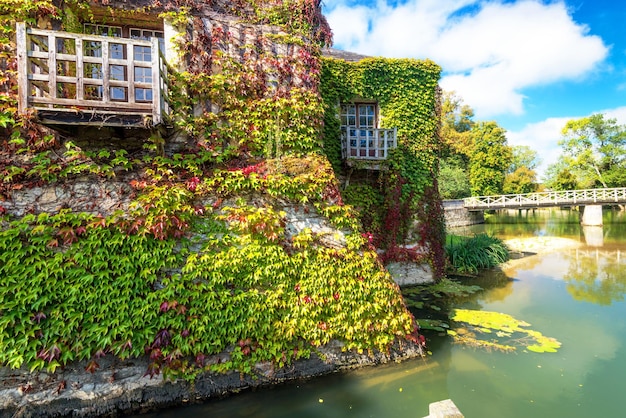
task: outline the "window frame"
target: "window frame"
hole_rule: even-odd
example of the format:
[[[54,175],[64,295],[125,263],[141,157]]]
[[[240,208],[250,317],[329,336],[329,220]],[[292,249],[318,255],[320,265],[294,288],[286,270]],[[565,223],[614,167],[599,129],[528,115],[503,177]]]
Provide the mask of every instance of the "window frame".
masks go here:
[[[340,129],[342,138],[345,138],[347,148],[351,151],[347,157],[372,157],[376,155],[375,147],[376,135],[374,131],[379,128],[379,107],[377,102],[371,101],[354,101],[350,102],[340,103],[339,108]],[[362,118],[366,118],[366,125],[361,124]],[[354,124],[350,124],[351,118],[354,118]],[[368,147],[370,155],[366,155]],[[351,109],[355,113],[350,113]]]

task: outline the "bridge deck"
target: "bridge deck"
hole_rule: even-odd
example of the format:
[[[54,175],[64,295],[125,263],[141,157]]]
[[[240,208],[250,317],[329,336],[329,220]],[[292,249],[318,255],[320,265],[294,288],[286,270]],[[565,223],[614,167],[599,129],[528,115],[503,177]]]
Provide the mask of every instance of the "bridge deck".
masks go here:
[[[626,204],[626,188],[607,188],[603,189],[594,189],[562,191],[539,192],[526,194],[472,197],[464,199],[464,207],[469,210],[483,210],[494,209],[517,208],[522,209],[526,208],[571,206],[595,204]]]

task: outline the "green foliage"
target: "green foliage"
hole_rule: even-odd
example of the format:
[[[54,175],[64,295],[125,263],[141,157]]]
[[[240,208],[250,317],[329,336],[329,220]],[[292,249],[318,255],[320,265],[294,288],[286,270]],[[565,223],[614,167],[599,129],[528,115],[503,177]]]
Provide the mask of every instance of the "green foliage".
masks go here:
[[[626,170],[626,127],[617,124],[616,119],[605,119],[604,114],[595,114],[588,117],[568,121],[562,131],[563,137],[560,142],[565,157],[571,169],[577,178],[577,182],[583,187],[617,187],[624,186],[622,173]]]
[[[509,174],[514,172],[523,167],[529,170],[535,170],[541,162],[541,159],[538,155],[537,151],[533,150],[528,146],[521,145],[511,146],[511,164],[508,170]]]
[[[494,122],[480,122],[472,128],[472,135],[474,144],[470,158],[469,172],[472,195],[476,196],[485,195],[496,195],[502,192],[506,171],[509,167],[511,162],[511,151],[506,142],[505,131]]]
[[[248,0],[254,8],[259,23],[266,23],[279,26],[291,33],[299,34],[306,37],[312,36],[313,40],[322,45],[330,45],[332,42],[332,32],[324,16],[321,14],[320,1],[287,0],[279,1]]]
[[[440,194],[443,199],[459,199],[471,196],[469,180],[466,171],[458,161],[454,158],[448,158],[440,161],[440,165],[438,181]]]
[[[539,164],[541,160],[538,156],[536,151],[527,146],[513,146],[511,149],[511,164],[507,171],[503,187],[503,193],[508,194],[519,194],[530,193],[536,191],[538,187],[535,169]]]
[[[543,179],[544,185],[548,188],[555,190],[573,190],[580,189],[577,178],[571,170],[568,163],[564,160],[560,160],[555,163],[550,165],[547,169]]]
[[[356,210],[365,231],[379,231],[382,226],[383,219],[383,215],[380,211],[384,208],[383,203],[383,197],[380,191],[369,185],[365,184],[351,184],[343,191],[342,195],[346,203],[352,205]]]
[[[322,81],[320,89],[325,105],[325,150],[330,147],[335,150],[329,158],[335,167],[340,163],[334,159],[339,156],[337,152],[340,137],[337,104],[341,102],[351,102],[358,96],[379,102],[381,116],[381,127],[398,127],[399,146],[405,151],[394,155],[399,161],[391,162],[406,174],[410,189],[420,195],[433,170],[439,148],[437,108],[437,86],[441,69],[431,61],[422,61],[407,59],[392,59],[368,58],[358,62],[349,62],[328,58],[322,58]]]
[[[97,368],[97,358],[107,353],[122,357],[141,356],[146,349],[154,363],[146,373],[191,376],[202,370],[251,372],[258,361],[270,361],[279,366],[311,353],[311,349],[335,339],[343,342],[345,350],[385,350],[398,338],[413,333],[413,322],[392,279],[379,263],[376,253],[364,248],[365,241],[354,228],[347,249],[326,249],[308,229],[288,239],[284,231],[285,213],[268,206],[249,205],[242,200],[229,204],[217,202],[210,208],[199,206],[197,200],[217,194],[223,200],[230,196],[265,195],[267,200],[296,198],[313,204],[333,221],[345,228],[359,227],[350,208],[332,203],[336,192],[332,170],[324,158],[314,155],[304,158],[286,158],[268,161],[260,167],[222,172],[204,180],[173,181],[167,165],[155,166],[152,173],[159,181],[133,183],[139,194],[127,214],[117,213],[107,218],[64,212],[54,215],[28,216],[3,226],[0,235],[0,363],[8,366],[55,369],[77,359],[90,360],[89,369]],[[228,359],[218,363],[208,357],[227,351]]]
[[[0,231],[0,273],[3,277],[0,294],[0,364],[16,368],[26,364],[32,369],[45,367],[50,371],[73,360],[91,358],[99,352],[112,352],[122,357],[143,355],[143,348],[153,335],[157,310],[145,300],[166,269],[176,263],[175,242],[155,240],[143,235],[127,235],[104,219],[86,215],[62,212],[56,215],[27,216]]]
[[[466,167],[468,163],[473,146],[471,131],[476,123],[471,119],[475,116],[473,109],[467,105],[463,104],[462,99],[453,92],[444,92],[442,103],[442,121],[441,136],[443,144],[442,155],[445,157],[460,157]]]
[[[450,240],[446,245],[446,251],[451,267],[456,271],[460,273],[475,273],[479,270],[494,267],[508,260],[509,258],[509,251],[500,239],[486,234],[478,234],[471,238],[458,237]]]
[[[371,230],[376,244],[387,248],[387,254],[405,254],[397,250],[407,239],[415,215],[419,207],[431,209],[440,207],[432,204],[432,200],[440,197],[431,195],[426,200],[424,192],[432,186],[437,167],[437,159],[440,151],[439,124],[439,90],[437,85],[441,69],[431,61],[426,60],[367,58],[355,63],[325,57],[322,61],[322,73],[320,90],[324,103],[324,151],[336,170],[341,168],[340,122],[338,118],[338,104],[349,103],[359,99],[376,100],[380,109],[380,124],[382,128],[397,128],[398,138],[398,148],[392,151],[385,165],[387,169],[380,179],[383,207],[380,217],[380,228]],[[421,214],[429,217],[418,219],[425,225],[422,236],[425,246],[433,250],[429,258],[436,265],[437,248],[441,247],[441,241],[430,241],[438,235],[425,229],[432,226],[434,232],[439,229],[439,215],[426,211]],[[371,207],[378,203],[377,199],[368,204],[361,198],[354,202],[361,207]],[[372,211],[372,219],[365,220],[374,226],[378,225],[378,215]]]
[[[506,175],[503,186],[503,192],[506,194],[521,194],[533,192],[537,190],[536,173],[524,166],[521,166],[512,173]]]
[[[398,289],[361,232],[358,216],[352,207],[343,204],[336,177],[327,157],[320,155],[323,112],[327,106],[317,92],[320,70],[317,46],[301,41],[312,33],[320,43],[329,41],[317,2],[288,1],[264,7],[252,1],[256,21],[279,24],[291,32],[281,40],[302,47],[296,57],[276,57],[257,48],[267,39],[260,38],[242,48],[242,61],[214,49],[213,44],[232,42],[231,35],[217,30],[208,37],[181,40],[180,51],[190,71],[173,76],[172,106],[179,116],[175,123],[190,137],[185,149],[173,155],[156,155],[158,142],[151,138],[142,157],[130,157],[124,149],[84,150],[67,141],[63,144],[26,118],[15,118],[14,100],[0,108],[0,129],[7,129],[11,137],[3,148],[0,192],[51,182],[68,181],[81,174],[109,178],[133,169],[132,196],[128,210],[105,217],[63,211],[57,215],[43,214],[0,224],[0,365],[52,370],[78,359],[89,360],[87,371],[98,369],[98,358],[106,354],[124,358],[149,354],[152,363],[147,373],[193,378],[201,370],[252,372],[258,361],[271,361],[278,367],[311,353],[317,347],[337,338],[346,350],[387,350],[395,340],[414,333],[414,321],[403,302]],[[326,217],[345,236],[346,248],[328,248],[320,237],[307,228],[294,235],[287,232],[285,206]],[[438,122],[431,117],[425,127],[405,126],[405,147],[415,153],[397,166],[406,176],[416,176],[415,190],[423,190],[434,155],[417,156],[421,145],[409,144],[410,135],[432,142]],[[410,71],[395,75],[396,81],[423,71],[426,78],[404,82],[415,87],[426,80],[428,92],[405,110],[432,116],[438,68],[433,64],[419,65],[406,61]],[[7,20],[60,13],[47,2],[19,2],[20,8]],[[14,93],[14,78],[7,76],[4,89]],[[16,3],[0,0],[0,8]],[[206,68],[220,68],[207,75]],[[187,14],[175,14],[184,22]],[[248,8],[233,11],[244,15]],[[69,15],[62,22],[71,24]]]

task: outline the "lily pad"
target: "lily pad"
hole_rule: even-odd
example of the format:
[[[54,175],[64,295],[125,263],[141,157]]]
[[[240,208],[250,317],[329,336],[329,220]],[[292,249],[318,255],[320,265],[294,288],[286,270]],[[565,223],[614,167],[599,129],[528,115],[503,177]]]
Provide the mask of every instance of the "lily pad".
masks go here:
[[[440,332],[444,332],[450,328],[449,324],[440,320],[428,319],[417,319],[419,325],[422,330],[432,330]]]

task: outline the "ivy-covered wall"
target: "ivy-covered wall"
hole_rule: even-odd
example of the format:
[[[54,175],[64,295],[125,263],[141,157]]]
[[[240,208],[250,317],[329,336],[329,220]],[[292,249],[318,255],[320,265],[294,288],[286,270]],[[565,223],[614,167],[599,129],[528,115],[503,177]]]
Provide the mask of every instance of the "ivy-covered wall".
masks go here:
[[[375,244],[386,249],[386,260],[393,261],[426,259],[432,264],[436,277],[442,277],[445,262],[443,249],[444,229],[443,211],[437,189],[438,158],[441,144],[439,136],[440,120],[440,91],[438,84],[441,68],[430,60],[367,58],[354,62],[329,57],[322,60],[322,75],[321,92],[324,102],[324,151],[337,171],[343,170],[341,155],[339,105],[365,99],[377,101],[380,111],[380,128],[398,128],[398,147],[383,164],[375,181],[361,182],[352,180],[344,194],[347,201],[360,209],[360,216]],[[416,239],[426,253],[406,249],[402,247],[407,241]],[[413,222],[414,218],[417,222],[417,232]]]
[[[205,370],[251,372],[256,363],[268,360],[278,367],[315,352],[317,347],[337,339],[345,350],[388,350],[397,341],[418,340],[416,324],[358,221],[358,214],[343,202],[333,167],[322,151],[323,102],[318,90],[321,74],[319,49],[330,37],[317,1],[220,1],[203,4],[189,1],[96,2],[111,16],[156,13],[182,26],[179,50],[185,69],[174,76],[175,131],[186,136],[185,146],[170,150],[159,135],[144,141],[143,148],[129,150],[113,130],[106,147],[46,129],[32,116],[16,114],[15,48],[12,38],[16,20],[63,29],[78,16],[92,20],[103,13],[77,1],[53,2],[22,0],[0,0],[1,23],[0,175],[0,365],[53,371],[74,360],[88,360],[87,371],[96,370],[101,356],[132,357],[146,355],[152,360],[148,373],[193,376]],[[119,184],[120,210],[102,208],[95,194],[92,208],[73,207],[71,198],[49,212],[36,205],[16,211],[15,201],[43,188],[56,196],[72,196],[58,192],[94,183]],[[433,161],[416,156],[408,159],[427,172]],[[428,190],[424,180],[406,190]],[[411,168],[398,156],[398,167]],[[319,219],[308,227],[307,218]],[[402,135],[412,134],[408,126]]]

